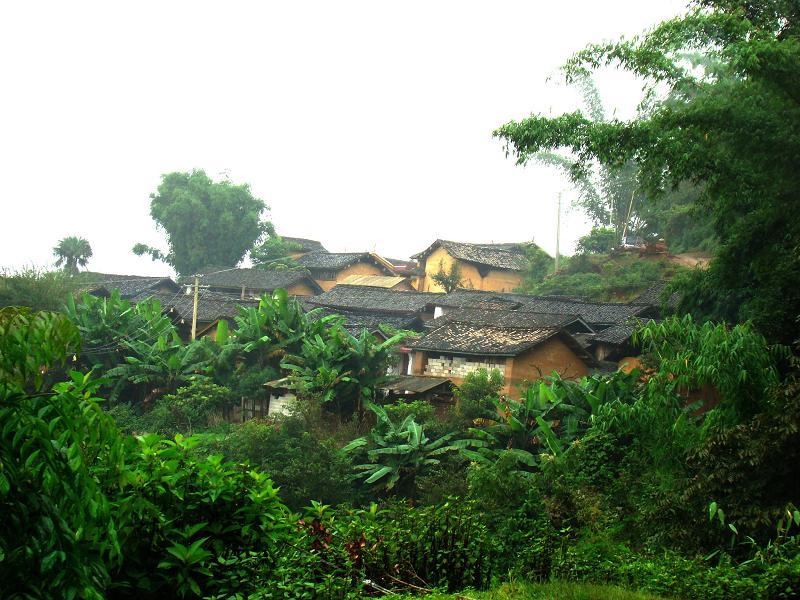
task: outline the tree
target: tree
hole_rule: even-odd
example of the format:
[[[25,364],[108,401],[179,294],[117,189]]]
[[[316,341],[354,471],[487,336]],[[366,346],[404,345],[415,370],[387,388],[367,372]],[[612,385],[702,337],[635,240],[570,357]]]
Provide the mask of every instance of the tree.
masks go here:
[[[53,249],[53,253],[57,258],[55,263],[57,267],[63,267],[66,272],[70,274],[77,274],[80,267],[85,267],[89,259],[92,255],[92,250],[90,244],[86,239],[74,236],[69,236],[62,239]]]
[[[438,273],[432,275],[431,277],[438,285],[444,289],[445,293],[449,293],[457,289],[462,286],[463,282],[461,267],[458,263],[453,262],[448,270],[445,269],[443,261],[440,261]]]
[[[277,235],[271,235],[251,250],[250,257],[255,267],[259,267],[278,270],[285,269],[297,269],[302,267],[290,256],[292,252],[299,250],[301,246],[295,242],[290,242]]]
[[[638,165],[638,184],[651,196],[662,196],[686,181],[698,187],[698,203],[710,214],[720,245],[718,254],[708,270],[692,277],[692,294],[684,294],[682,308],[698,317],[742,321],[750,319],[770,338],[790,343],[796,336],[796,318],[800,311],[800,215],[796,209],[800,193],[800,172],[795,158],[800,155],[800,13],[796,3],[777,0],[751,2],[708,0],[696,3],[688,15],[665,22],[643,36],[629,41],[591,46],[577,54],[563,67],[568,80],[574,80],[603,65],[616,64],[647,80],[648,106],[635,120],[598,123],[578,111],[556,117],[535,116],[503,126],[495,132],[522,163],[542,150],[564,149],[576,157],[571,169],[578,174],[589,173],[593,160],[617,168],[634,161]],[[688,51],[707,57],[705,68],[686,59]],[[652,101],[663,87],[670,90],[666,101]],[[723,74],[714,66],[727,65]]]
[[[138,255],[150,255],[153,260],[161,260],[172,266],[180,275],[190,275],[198,272],[205,267],[235,267],[260,238],[273,232],[272,223],[262,220],[262,214],[269,210],[263,201],[255,197],[247,184],[235,185],[227,180],[215,182],[201,170],[195,170],[190,173],[175,172],[164,175],[156,193],[151,195],[150,213],[159,228],[166,233],[169,248],[167,252],[141,244],[134,245],[133,252]]]

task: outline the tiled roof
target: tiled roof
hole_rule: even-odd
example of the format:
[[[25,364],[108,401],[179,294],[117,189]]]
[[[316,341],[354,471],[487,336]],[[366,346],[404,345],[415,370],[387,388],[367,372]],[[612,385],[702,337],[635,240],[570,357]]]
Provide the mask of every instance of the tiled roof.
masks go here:
[[[126,275],[95,273],[86,273],[85,278],[91,281],[83,288],[90,293],[102,291],[110,292],[115,289],[119,290],[121,299],[129,299],[147,293],[154,293],[156,289],[165,287],[177,292],[181,287],[169,277],[147,277],[132,275]]]
[[[399,273],[410,273],[415,272],[419,265],[417,261],[412,260],[408,260],[389,258],[385,258],[386,261],[390,263],[395,270]]]
[[[359,275],[355,274],[349,276],[342,281],[341,285],[355,285],[377,287],[389,289],[408,281],[407,277],[371,275]]]
[[[313,280],[308,272],[304,270],[276,270],[253,268],[237,268],[209,272],[200,276],[200,283],[214,288],[239,289],[244,288],[266,291],[273,291],[279,288],[287,288],[298,283],[305,283],[318,293],[322,291],[318,284]],[[191,278],[183,280],[186,283],[191,283]]]
[[[437,248],[442,247],[454,258],[467,262],[504,270],[521,271],[527,268],[529,262],[522,248],[528,244],[479,244],[465,243],[438,239],[425,250],[411,257],[422,260]]]
[[[429,322],[428,326],[436,327],[447,322],[455,322],[470,323],[478,325],[495,326],[514,328],[565,327],[580,320],[577,316],[560,314],[544,313],[536,313],[528,311],[473,309],[450,309],[446,314]],[[586,332],[592,332],[589,328],[585,327]]]
[[[650,319],[630,319],[627,321],[610,327],[592,337],[592,341],[614,345],[619,345],[628,341],[633,334],[634,330],[652,320]]]
[[[631,300],[631,304],[657,307],[661,307],[662,303],[662,296],[668,284],[669,283],[665,281],[654,283],[635,298]],[[675,308],[679,301],[679,297],[678,293],[672,293],[667,300],[667,306],[670,308]]]
[[[259,302],[240,299],[202,289],[198,293],[198,314],[197,318],[199,322],[212,322],[222,318],[231,319],[239,314],[239,307],[257,306]],[[193,294],[179,293],[181,294],[156,294],[151,297],[161,300],[162,306],[162,311],[168,314],[174,319],[181,319],[187,323],[191,322],[194,302]]]
[[[485,326],[469,323],[449,322],[433,330],[420,340],[410,345],[411,349],[433,352],[487,356],[495,355],[502,356],[515,356],[536,345],[558,334],[558,329],[551,327],[529,328],[528,329]]]
[[[606,326],[620,322],[643,311],[645,307],[639,305],[615,303],[590,302],[563,296],[538,296],[525,294],[493,292],[473,290],[456,290],[441,297],[437,305],[449,308],[476,308],[490,304],[497,306],[504,303],[511,309],[540,313],[575,315],[591,326]]]
[[[577,301],[551,299],[545,296],[533,297],[518,310],[525,311],[567,314],[573,314],[578,316],[585,322],[591,326],[601,326],[619,323],[630,317],[634,316],[642,311],[643,307],[628,304],[614,303],[583,302]]]
[[[298,252],[314,252],[318,251],[327,252],[320,241],[303,238],[280,236],[282,240],[294,245],[297,249]]]
[[[303,305],[308,309],[319,309],[308,315],[312,321],[331,315],[339,315],[345,319],[344,327],[352,334],[357,335],[364,329],[370,332],[380,331],[380,325],[386,325],[398,329],[418,331],[422,329],[421,319],[416,314],[399,314],[391,312],[366,311],[337,309],[326,307],[317,307],[305,301]]]
[[[399,313],[423,313],[428,306],[434,305],[443,294],[413,291],[397,291],[374,287],[345,285],[339,284],[326,292],[308,299],[313,305],[347,309],[363,309]]]
[[[404,375],[390,381],[380,386],[380,389],[387,391],[403,392],[422,393],[429,391],[438,387],[443,386],[450,388],[452,384],[450,379],[446,378],[427,376]]]
[[[386,273],[390,275],[394,275],[392,265],[377,255],[368,252],[348,253],[311,252],[302,256],[297,259],[297,263],[311,270],[328,270],[337,271],[342,270],[356,263],[365,262],[376,264]]]

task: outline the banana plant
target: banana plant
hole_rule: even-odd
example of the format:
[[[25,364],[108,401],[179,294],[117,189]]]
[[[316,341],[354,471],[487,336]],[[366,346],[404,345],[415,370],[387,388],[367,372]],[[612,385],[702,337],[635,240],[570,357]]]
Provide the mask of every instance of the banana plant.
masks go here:
[[[343,448],[344,453],[367,447],[366,455],[370,462],[354,466],[357,478],[363,478],[365,484],[369,484],[388,492],[398,487],[407,488],[413,484],[415,478],[427,468],[440,463],[440,457],[449,453],[453,453],[466,446],[468,440],[451,441],[456,432],[432,440],[425,434],[423,426],[415,422],[413,413],[397,425],[388,416],[384,408],[369,401],[365,405],[376,415],[377,423],[368,436],[356,439]]]

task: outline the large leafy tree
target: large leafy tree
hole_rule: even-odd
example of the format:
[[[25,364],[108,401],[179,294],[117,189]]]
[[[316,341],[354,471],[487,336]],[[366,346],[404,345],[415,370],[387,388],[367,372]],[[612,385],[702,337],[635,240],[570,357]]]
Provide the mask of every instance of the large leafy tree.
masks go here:
[[[262,236],[271,234],[273,230],[271,223],[261,218],[268,208],[262,200],[254,197],[247,184],[236,185],[226,180],[215,182],[201,170],[195,170],[190,173],[175,172],[164,175],[156,193],[151,195],[150,212],[158,227],[166,233],[169,250],[164,251],[141,244],[134,246],[133,251],[138,255],[149,255],[155,260],[162,260],[174,268],[179,274],[186,275],[196,273],[205,267],[235,267]]]
[[[53,253],[56,257],[56,267],[63,267],[65,271],[71,274],[76,274],[80,267],[85,267],[89,259],[92,255],[92,250],[90,244],[86,239],[74,236],[69,236],[62,239],[53,249]]]
[[[696,3],[685,16],[668,21],[634,40],[591,46],[578,53],[564,66],[567,79],[583,77],[594,68],[616,64],[649,81],[647,109],[636,120],[597,122],[579,112],[553,117],[535,116],[505,125],[495,132],[521,161],[543,150],[563,149],[575,156],[573,172],[586,172],[593,160],[619,168],[633,160],[639,165],[638,184],[652,196],[660,195],[686,181],[700,188],[698,201],[710,214],[720,243],[718,254],[707,271],[692,274],[682,308],[699,316],[736,321],[750,319],[771,338],[790,342],[795,337],[796,319],[800,311],[800,222],[797,207],[800,191],[800,6],[786,0],[707,0]],[[706,68],[686,59],[690,51],[706,57]],[[651,99],[666,88],[668,101],[656,102]],[[724,74],[713,67],[716,63],[726,65]]]

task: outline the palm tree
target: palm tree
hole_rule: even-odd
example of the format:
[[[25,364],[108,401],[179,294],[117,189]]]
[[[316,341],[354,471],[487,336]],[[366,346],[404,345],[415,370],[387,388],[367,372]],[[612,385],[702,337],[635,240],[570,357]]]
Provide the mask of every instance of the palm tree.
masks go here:
[[[53,250],[53,254],[57,257],[56,264],[57,268],[63,266],[65,271],[71,274],[76,274],[78,271],[78,267],[85,267],[89,259],[92,255],[92,250],[90,244],[86,239],[74,236],[70,236],[62,239]]]

